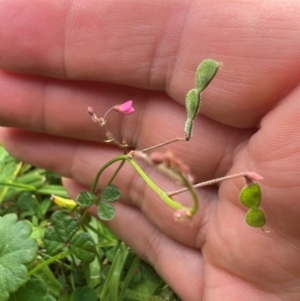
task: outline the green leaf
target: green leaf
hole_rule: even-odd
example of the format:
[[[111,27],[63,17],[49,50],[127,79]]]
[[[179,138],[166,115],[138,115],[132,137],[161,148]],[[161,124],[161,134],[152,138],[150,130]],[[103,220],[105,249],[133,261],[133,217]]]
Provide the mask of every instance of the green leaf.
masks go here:
[[[192,136],[193,122],[193,120],[189,119],[188,119],[187,118],[185,125],[185,129],[186,137],[187,141],[188,139],[189,141]]]
[[[57,233],[53,227],[48,227],[50,228],[46,228],[44,238],[44,247],[49,255],[53,256],[60,252],[66,245],[66,244],[62,237]]]
[[[39,204],[40,206],[40,210],[43,217],[44,216],[50,207],[52,203],[52,201],[48,198],[43,199]]]
[[[111,266],[107,275],[107,277],[104,282],[103,289],[100,296],[100,300],[118,300],[119,290],[120,286],[120,282],[122,273],[126,259],[129,253],[129,251],[127,247],[124,243],[120,243],[122,244],[119,244],[118,249],[115,255]]]
[[[110,220],[114,217],[115,213],[115,208],[110,204],[106,202],[102,201],[98,204],[98,215],[101,220]]]
[[[46,180],[46,178],[39,173],[35,168],[34,170],[27,173],[23,175],[18,177],[16,180],[16,182],[33,186],[37,188],[38,188],[44,185]]]
[[[44,301],[58,301],[52,296],[48,295],[46,296],[41,300]]]
[[[157,273],[152,266],[151,266],[147,263],[143,261],[142,261],[140,265],[140,271],[142,274],[143,278],[152,281],[150,282],[158,283],[162,280],[161,279]]]
[[[54,299],[53,297],[48,295],[46,286],[41,280],[35,279],[31,279],[15,293],[10,297],[9,301],[55,301],[55,297]]]
[[[50,269],[49,265],[43,265],[42,267],[34,272],[34,277],[44,282],[47,287],[48,292],[57,297],[61,295],[64,289],[62,284],[58,281],[57,277],[57,274],[54,268],[54,272]],[[36,265],[40,265],[45,262],[42,258],[38,258],[34,261]]]
[[[3,147],[0,147],[0,181],[2,181],[6,180],[6,181],[15,179],[14,174],[17,168],[18,162],[16,159],[9,155]]]
[[[119,199],[121,195],[119,188],[113,185],[109,185],[105,187],[101,194],[100,199],[102,201],[111,201],[109,202],[115,201]]]
[[[88,207],[95,203],[97,201],[97,197],[94,193],[86,191],[83,191],[77,196],[76,201],[77,204],[83,207]]]
[[[59,210],[61,211],[57,211],[52,214],[51,219],[53,226],[55,230],[62,238],[65,242],[68,242],[79,229],[80,226],[78,218],[74,217],[71,217],[69,213],[65,211]]]
[[[19,208],[22,212],[22,217],[29,216],[31,216],[35,214],[37,209],[37,200],[35,195],[30,192],[24,192],[20,194],[17,201],[17,204]]]
[[[98,255],[92,262],[87,265],[84,266],[85,270],[86,280],[86,284],[90,287],[95,287],[99,286],[102,282],[101,273],[102,268],[101,266],[102,262],[100,260],[100,263],[99,263]],[[104,253],[103,249],[100,249],[100,248],[96,251],[101,254],[100,255],[99,258],[103,259],[102,258]]]
[[[198,113],[199,113],[200,107],[200,94],[197,89],[192,89],[187,93],[186,98],[186,104],[185,102],[188,119],[194,120]]]
[[[151,296],[151,297],[146,300],[149,301],[163,301],[165,300],[158,296]]]
[[[221,64],[211,59],[206,59],[201,62],[197,69],[196,74],[196,86],[198,90],[199,93],[203,91],[209,84],[216,74],[220,65]]]
[[[89,287],[80,287],[82,288],[78,288],[72,293],[70,301],[97,301],[98,299],[96,292],[91,288]]]
[[[159,296],[164,300],[162,301],[180,301],[179,299],[170,288],[171,287],[165,286],[159,290],[157,294]],[[150,299],[149,301],[151,300],[152,301],[150,297]]]
[[[16,172],[18,169],[18,161],[8,154],[5,149],[1,146],[0,149],[0,182],[7,182],[9,183],[14,180],[16,176]],[[13,197],[19,193],[16,189],[8,187],[4,187],[0,184],[0,202],[1,204],[4,200],[8,200],[8,197]]]
[[[142,279],[137,283],[133,283],[133,280],[130,284],[130,288],[129,286],[126,291],[124,296],[126,300],[128,299],[139,300],[138,297],[140,296],[144,296],[140,299],[144,300],[148,300],[148,298],[154,295],[157,295],[158,289],[161,285],[161,279],[159,276],[151,266],[142,261],[139,266],[139,272],[141,273]]]
[[[248,185],[244,186],[240,193],[240,200],[243,205],[249,208],[256,208],[260,205],[261,199],[261,193],[260,186],[256,183],[255,183]]]
[[[262,227],[265,225],[266,221],[265,215],[263,211],[261,209],[255,208],[253,208],[249,210],[246,215],[246,222],[249,226],[256,227]]]
[[[0,217],[0,300],[3,301],[9,299],[9,294],[16,291],[27,279],[27,270],[26,265],[33,261],[36,256],[37,250],[37,246],[35,241],[29,237],[31,233],[31,227],[29,223],[24,221],[17,221],[17,216],[14,214],[8,214],[3,217]]]
[[[119,246],[117,245],[115,246],[114,246],[110,248],[107,249],[105,253],[106,259],[107,260],[109,261],[107,262],[113,262],[113,261],[115,257],[117,252],[118,252],[119,248]]]
[[[69,197],[63,186],[59,185],[52,185],[48,184],[50,185],[45,185],[42,187],[37,189],[36,192],[36,193],[48,195],[54,195],[62,197],[67,198]]]
[[[95,246],[94,242],[90,234],[86,232],[81,232],[73,236],[70,243],[70,251],[79,259],[84,262],[89,263],[93,261],[95,257],[96,253]]]

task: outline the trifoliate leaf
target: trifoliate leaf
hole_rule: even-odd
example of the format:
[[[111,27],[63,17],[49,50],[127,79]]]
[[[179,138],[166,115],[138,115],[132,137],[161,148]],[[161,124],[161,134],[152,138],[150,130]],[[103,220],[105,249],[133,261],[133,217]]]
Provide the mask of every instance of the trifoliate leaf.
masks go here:
[[[200,94],[197,89],[192,89],[187,93],[186,98],[186,102],[185,102],[188,119],[194,120],[200,110]]]
[[[84,301],[82,300],[91,301],[97,301],[98,299],[96,292],[91,288],[89,287],[82,287],[78,288],[72,293],[70,301]]]
[[[36,279],[31,279],[15,293],[11,295],[9,301],[55,301],[55,297],[54,299],[53,297],[48,295],[47,288],[43,281]]]
[[[104,201],[101,201],[98,205],[98,215],[101,220],[110,220],[114,217],[115,213],[115,208],[110,204]]]
[[[209,84],[216,74],[220,65],[221,64],[211,59],[206,59],[201,62],[197,69],[196,74],[196,86],[198,90],[199,93],[203,91]]]
[[[83,191],[77,196],[76,203],[83,207],[88,207],[95,203],[97,201],[97,197],[94,193],[86,191]]]
[[[51,218],[52,224],[55,230],[61,237],[65,242],[68,242],[72,237],[79,229],[80,226],[78,218],[70,216],[69,212],[63,211],[57,211],[52,214]]]
[[[48,227],[50,228],[46,228],[44,236],[44,247],[49,255],[53,256],[60,252],[66,245],[66,243],[62,237],[57,233],[53,227]]]
[[[262,227],[265,225],[266,221],[265,215],[263,211],[261,209],[255,208],[253,208],[249,210],[246,215],[246,223],[251,226],[254,227]]]
[[[8,214],[0,218],[0,290],[0,300],[3,301],[8,300],[9,294],[15,292],[27,279],[27,270],[26,265],[33,261],[36,256],[37,250],[37,246],[35,240],[29,238],[31,232],[31,228],[30,224],[24,221],[17,221],[17,215],[13,214]]]
[[[119,199],[121,195],[119,188],[113,185],[109,185],[105,187],[100,196],[100,200],[103,201],[111,201],[109,202],[115,201]]]
[[[261,199],[261,193],[260,186],[256,183],[255,183],[248,185],[244,186],[240,193],[240,200],[243,205],[249,208],[256,208],[260,205]]]
[[[85,262],[89,263],[93,261],[96,255],[95,244],[91,236],[88,232],[81,232],[73,236],[70,243],[70,251],[79,259],[84,262]]]

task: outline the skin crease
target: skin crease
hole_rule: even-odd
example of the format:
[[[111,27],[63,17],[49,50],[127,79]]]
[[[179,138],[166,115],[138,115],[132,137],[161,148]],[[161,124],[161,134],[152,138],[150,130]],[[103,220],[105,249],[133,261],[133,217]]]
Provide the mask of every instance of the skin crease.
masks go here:
[[[183,127],[186,117],[184,106],[185,95],[194,85],[194,73],[200,61],[210,57],[222,63],[220,71],[203,94],[201,112],[195,122],[194,136],[190,142],[181,142],[164,148],[172,151],[191,167],[197,182],[243,171],[255,171],[265,178],[260,184],[263,192],[262,206],[267,216],[266,232],[246,225],[244,221],[246,210],[238,201],[239,190],[245,185],[243,179],[228,180],[217,187],[199,189],[200,209],[190,223],[176,223],[173,219],[173,211],[165,206],[127,164],[114,183],[122,189],[122,201],[116,204],[117,216],[106,224],[138,254],[153,265],[183,301],[235,301],[239,300],[294,301],[300,300],[300,170],[300,118],[300,78],[299,1],[211,1],[122,1],[0,0],[0,110],[0,141],[11,154],[32,164],[52,170],[66,177],[64,184],[72,198],[90,186],[99,167],[121,151],[112,146],[102,143],[104,134],[98,126],[92,123],[86,112],[88,106],[92,106],[100,117],[112,106],[132,98],[135,111],[133,115],[119,116],[113,113],[109,116],[109,128],[119,138],[124,137],[133,148],[141,149],[184,134]],[[169,182],[150,168],[145,168],[154,181],[167,190],[174,188]],[[189,196],[183,194],[175,198],[185,204],[190,204]],[[113,171],[109,170],[100,182],[104,185]]]

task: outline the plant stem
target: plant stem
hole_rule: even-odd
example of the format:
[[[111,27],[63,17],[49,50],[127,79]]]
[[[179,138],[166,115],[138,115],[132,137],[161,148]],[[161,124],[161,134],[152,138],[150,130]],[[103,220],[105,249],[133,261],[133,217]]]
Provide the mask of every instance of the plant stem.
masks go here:
[[[42,262],[36,266],[28,272],[28,276],[34,275],[36,272],[44,267],[49,265],[54,262],[64,258],[68,256],[71,253],[68,251],[64,251]]]
[[[136,150],[136,152],[140,151],[141,152],[145,152],[161,147],[175,142],[182,141],[187,141],[186,138],[181,138],[177,137],[177,138],[172,139],[162,143],[155,145],[151,147],[146,148],[142,150]]]
[[[103,239],[105,239],[110,242],[113,243],[117,242],[115,241],[117,240],[113,239],[106,235],[102,233],[97,229],[93,227],[93,226],[89,224],[86,224],[84,225],[95,233],[100,237]]]
[[[37,189],[34,186],[20,183],[7,181],[8,182],[2,181],[0,181],[0,186],[5,186],[28,191],[34,191]]]
[[[107,186],[110,185],[111,185],[111,184],[119,172],[123,166],[125,162],[125,160],[122,160],[119,165],[118,167],[112,176],[107,185]],[[127,149],[124,149],[124,156],[127,152]]]
[[[164,202],[172,208],[177,210],[179,209],[183,209],[184,207],[179,203],[170,198],[167,193],[158,187],[146,174],[134,160],[128,157],[127,159],[128,161],[132,166],[139,174],[144,180],[148,185],[151,188],[159,195]]]
[[[111,184],[117,175],[119,171],[120,171],[123,166],[125,162],[125,160],[122,160],[122,163],[121,161],[118,167],[109,181],[107,185],[111,185]]]
[[[121,290],[119,294],[119,300],[123,300],[124,295],[129,284],[131,280],[135,273],[136,269],[140,263],[141,259],[137,256],[136,256],[131,265],[124,278],[123,283],[121,287]]]
[[[104,122],[106,122],[106,118],[110,111],[111,112],[114,108],[115,107],[111,107],[105,114],[103,118]]]
[[[193,200],[193,205],[190,211],[190,214],[193,215],[197,212],[199,205],[199,203],[196,191],[195,190],[190,181],[184,176],[182,176],[182,179],[185,185],[187,190],[189,191],[192,196]]]
[[[247,172],[243,172],[236,174],[222,177],[215,179],[203,182],[193,185],[191,186],[194,188],[198,188],[202,187],[216,184],[223,181],[228,180],[235,178],[242,177],[247,177]],[[187,188],[183,188],[178,190],[169,192],[167,194],[168,196],[172,196],[188,191],[186,190],[190,190]]]
[[[96,188],[100,177],[104,170],[111,165],[116,162],[119,161],[123,160],[124,161],[128,159],[128,156],[126,155],[121,155],[114,158],[109,161],[104,165],[101,168],[98,172],[93,183],[93,185],[91,189],[91,192],[95,193]]]
[[[80,278],[81,281],[83,281],[82,274],[81,274],[79,269],[76,263],[75,257],[74,256],[70,250],[70,255],[74,271],[75,269],[77,273],[79,278]],[[75,286],[74,289],[75,291]]]

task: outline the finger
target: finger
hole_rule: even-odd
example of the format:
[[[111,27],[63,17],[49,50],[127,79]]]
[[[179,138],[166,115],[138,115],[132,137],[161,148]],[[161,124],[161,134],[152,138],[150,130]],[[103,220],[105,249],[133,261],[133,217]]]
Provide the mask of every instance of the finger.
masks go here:
[[[300,206],[299,201],[300,182],[299,177],[300,143],[299,128],[300,124],[299,117],[300,109],[299,105],[300,87],[287,97],[277,106],[265,116],[261,123],[261,129],[251,137],[248,144],[237,153],[231,173],[250,167],[265,178],[260,183],[262,195],[260,207],[264,210],[266,218],[266,229],[271,233],[258,232],[244,223],[241,213],[246,214],[246,208],[237,202],[236,198],[241,186],[240,180],[226,181],[219,188],[219,202],[215,212],[215,227],[207,227],[207,238],[203,254],[207,260],[216,262],[218,266],[241,278],[257,284],[264,283],[261,279],[270,279],[264,286],[266,291],[272,291],[275,295],[287,293],[285,289],[281,292],[278,291],[280,284],[284,283],[292,275],[298,275],[300,270],[299,257],[300,240],[299,223]],[[261,271],[258,278],[257,269],[258,265]],[[274,269],[274,262],[277,262],[276,273]]]
[[[267,221],[265,228],[266,232],[251,228],[245,222],[246,208],[239,203],[237,196],[242,185],[241,179],[223,182],[219,190],[219,200],[206,233],[206,240],[202,250],[204,262],[209,263],[205,269],[209,286],[217,289],[209,291],[212,301],[218,298],[225,288],[232,293],[232,300],[238,299],[238,294],[244,289],[249,289],[250,283],[254,299],[264,300],[269,298],[268,294],[283,298],[289,295],[292,286],[298,295],[297,276],[300,270],[299,257],[300,240],[299,231],[299,216],[300,212],[299,197],[299,172],[298,163],[300,159],[299,112],[299,104],[300,88],[298,88],[263,118],[260,128],[240,150],[236,155],[234,164],[230,173],[238,172],[242,170],[254,170],[265,178],[260,183],[262,194],[260,207],[264,210]],[[282,283],[292,283],[289,287],[282,287]],[[239,290],[235,289],[240,286]]]
[[[62,138],[39,134],[35,134],[17,130],[11,130],[8,136],[1,135],[1,139],[7,150],[20,159],[26,158],[26,161],[32,164],[58,173],[66,177],[72,178],[86,186],[91,187],[94,180],[99,169],[111,159],[121,153],[112,146],[105,146],[99,147],[100,144],[70,139]],[[129,164],[125,164],[113,183],[122,191],[122,201],[138,207],[156,227],[160,229],[170,236],[187,245],[200,247],[204,242],[206,227],[215,205],[216,193],[216,188],[202,189],[198,191],[201,209],[191,222],[176,223],[174,220],[174,214],[175,210],[165,205],[160,197],[149,188],[142,179]],[[141,164],[143,168],[148,175],[158,186],[167,191],[173,191],[180,188],[176,185],[161,174],[157,173],[149,166]],[[117,165],[107,169],[100,179],[98,187],[102,188],[107,185],[115,170]],[[192,207],[192,197],[187,193],[173,197],[174,199],[188,207]],[[11,141],[14,141],[12,148]],[[22,151],[18,146],[22,147]]]
[[[235,114],[236,123],[252,124],[278,100],[288,93],[299,80],[299,65],[294,63],[299,60],[298,18],[299,2],[294,0],[291,4],[279,2],[272,6],[272,14],[275,18],[269,19],[269,8],[264,1],[256,1],[255,5],[236,2],[228,4],[226,14],[218,1],[211,1],[201,8],[201,17],[199,17],[198,1],[181,2],[176,5],[170,1],[145,3],[138,5],[129,0],[120,2],[112,1],[103,2],[91,1],[80,7],[80,1],[53,2],[39,1],[32,10],[30,2],[21,0],[12,2],[7,0],[1,2],[0,45],[1,55],[0,64],[3,68],[19,72],[42,74],[55,77],[74,79],[89,79],[129,85],[152,89],[166,90],[171,97],[182,103],[188,89],[194,86],[194,71],[201,60],[206,57],[211,57],[223,63],[223,71],[212,84],[212,88],[205,96],[205,105],[202,112],[215,119],[232,124],[232,118],[224,114],[229,106]],[[241,98],[243,102],[243,114],[239,114]],[[289,14],[281,13],[289,8]],[[112,9],[117,5],[119,9]],[[257,100],[254,106],[253,99]]]
[[[198,300],[203,293],[203,264],[200,251],[184,245],[173,240],[159,230],[150,222],[146,218],[138,209],[120,202],[115,203],[116,215],[111,221],[105,223],[113,232],[130,246],[134,252],[151,264],[162,278],[166,281],[183,300]],[[74,181],[68,179],[64,179],[64,185],[71,196],[75,198],[78,193],[86,188],[82,186]]]
[[[270,222],[277,231],[282,233],[286,233],[288,239],[300,239],[299,231],[295,227],[298,223],[298,219],[300,212],[299,196],[300,188],[299,172],[298,163],[300,159],[300,137],[299,132],[300,122],[299,118],[300,110],[299,102],[300,92],[300,86],[295,91],[288,96],[263,118],[261,125],[261,129],[255,139],[253,139],[249,149],[252,153],[256,168],[261,170],[265,178],[264,183],[268,192],[268,198],[270,202],[266,202],[266,210],[270,215]],[[288,204],[283,201],[288,199]]]
[[[94,108],[97,114],[104,115],[107,110],[113,106],[132,98],[136,107],[143,98],[145,103],[143,108],[147,105],[148,95],[145,99],[140,90],[125,87],[93,82],[85,82],[63,81],[36,76],[27,76],[0,71],[0,97],[9,100],[0,102],[0,121],[2,126],[15,127],[20,127],[29,130],[48,133],[55,135],[86,139],[89,140],[102,141],[105,136],[104,131],[100,131],[98,126],[93,125],[90,117],[86,111],[89,106]],[[117,114],[110,114],[115,117],[111,124],[116,126],[120,125],[121,118],[117,118]],[[134,114],[125,118],[130,120]]]

